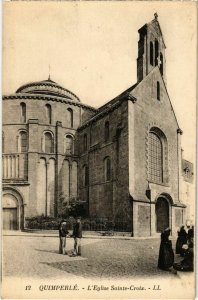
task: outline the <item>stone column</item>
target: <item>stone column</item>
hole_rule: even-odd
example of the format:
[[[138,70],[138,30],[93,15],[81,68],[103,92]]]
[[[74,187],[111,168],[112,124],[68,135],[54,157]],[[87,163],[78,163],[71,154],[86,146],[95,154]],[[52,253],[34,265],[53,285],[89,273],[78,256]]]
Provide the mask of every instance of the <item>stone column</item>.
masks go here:
[[[38,166],[38,155],[41,151],[40,142],[42,137],[38,135],[38,119],[29,119],[28,122],[28,133],[29,139],[28,154],[23,157],[27,160],[26,181],[27,179],[30,185],[29,196],[29,202],[26,208],[27,213],[36,214],[37,214],[37,201],[39,201],[38,197],[36,197],[37,193],[38,186],[38,182],[37,178],[38,174],[37,170]]]
[[[56,159],[55,170],[55,191],[54,210],[54,216],[56,217],[58,214],[58,205],[59,193],[61,192],[59,187],[59,183],[61,179],[60,177],[60,173],[62,162],[62,157],[61,153],[63,153],[63,148],[64,136],[62,136],[62,122],[58,121],[56,123],[55,146]]]

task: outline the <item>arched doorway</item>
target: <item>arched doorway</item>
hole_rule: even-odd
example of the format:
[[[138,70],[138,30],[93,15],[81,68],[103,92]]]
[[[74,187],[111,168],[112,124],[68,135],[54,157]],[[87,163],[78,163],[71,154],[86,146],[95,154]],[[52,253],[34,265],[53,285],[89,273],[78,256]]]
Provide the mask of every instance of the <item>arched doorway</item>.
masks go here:
[[[3,229],[6,230],[18,230],[22,228],[23,228],[23,208],[21,196],[18,193],[18,192],[10,190],[11,191],[8,190],[4,191],[2,199],[3,209]]]
[[[157,199],[156,206],[156,230],[157,232],[161,232],[168,227],[169,227],[169,203],[166,198],[162,197],[160,197]]]

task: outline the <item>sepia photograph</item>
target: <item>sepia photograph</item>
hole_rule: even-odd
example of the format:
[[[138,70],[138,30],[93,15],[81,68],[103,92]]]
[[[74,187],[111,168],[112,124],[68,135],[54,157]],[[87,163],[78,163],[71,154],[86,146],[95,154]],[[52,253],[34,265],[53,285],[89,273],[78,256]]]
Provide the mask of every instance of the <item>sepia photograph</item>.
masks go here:
[[[194,240],[196,185],[196,125],[197,3],[189,1],[3,1],[2,74],[2,200],[2,250],[2,299],[195,299],[195,245]]]

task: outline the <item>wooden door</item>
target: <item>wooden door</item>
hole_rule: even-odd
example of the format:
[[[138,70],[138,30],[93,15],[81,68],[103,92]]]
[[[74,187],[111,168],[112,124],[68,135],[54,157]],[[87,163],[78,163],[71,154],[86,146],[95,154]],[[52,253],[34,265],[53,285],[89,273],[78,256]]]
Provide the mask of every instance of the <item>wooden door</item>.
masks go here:
[[[3,211],[3,229],[6,230],[16,230],[18,229],[17,214],[17,208],[4,208]]]
[[[157,201],[156,206],[156,226],[157,232],[161,232],[165,229],[169,227],[169,204],[167,200],[163,198],[160,197]]]

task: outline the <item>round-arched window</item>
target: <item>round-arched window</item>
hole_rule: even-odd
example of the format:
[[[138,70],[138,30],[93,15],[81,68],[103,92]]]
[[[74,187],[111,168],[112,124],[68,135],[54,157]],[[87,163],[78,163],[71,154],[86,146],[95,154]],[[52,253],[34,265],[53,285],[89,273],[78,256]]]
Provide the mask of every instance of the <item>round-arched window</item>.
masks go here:
[[[72,155],[74,151],[73,147],[74,149],[73,137],[71,135],[67,135],[65,136],[64,149],[64,153],[67,155]]]
[[[27,152],[28,146],[27,132],[25,130],[21,130],[19,134],[19,152],[23,153],[26,152]]]
[[[51,133],[49,132],[45,132],[44,135],[44,152],[48,153],[52,153],[54,152],[54,148],[53,137]]]
[[[163,182],[163,153],[162,144],[160,139],[155,132],[150,132],[149,135],[149,176],[151,181],[158,182]]]
[[[67,113],[68,117],[68,126],[69,128],[73,128],[73,110],[70,108],[68,108],[67,111],[68,115]]]

